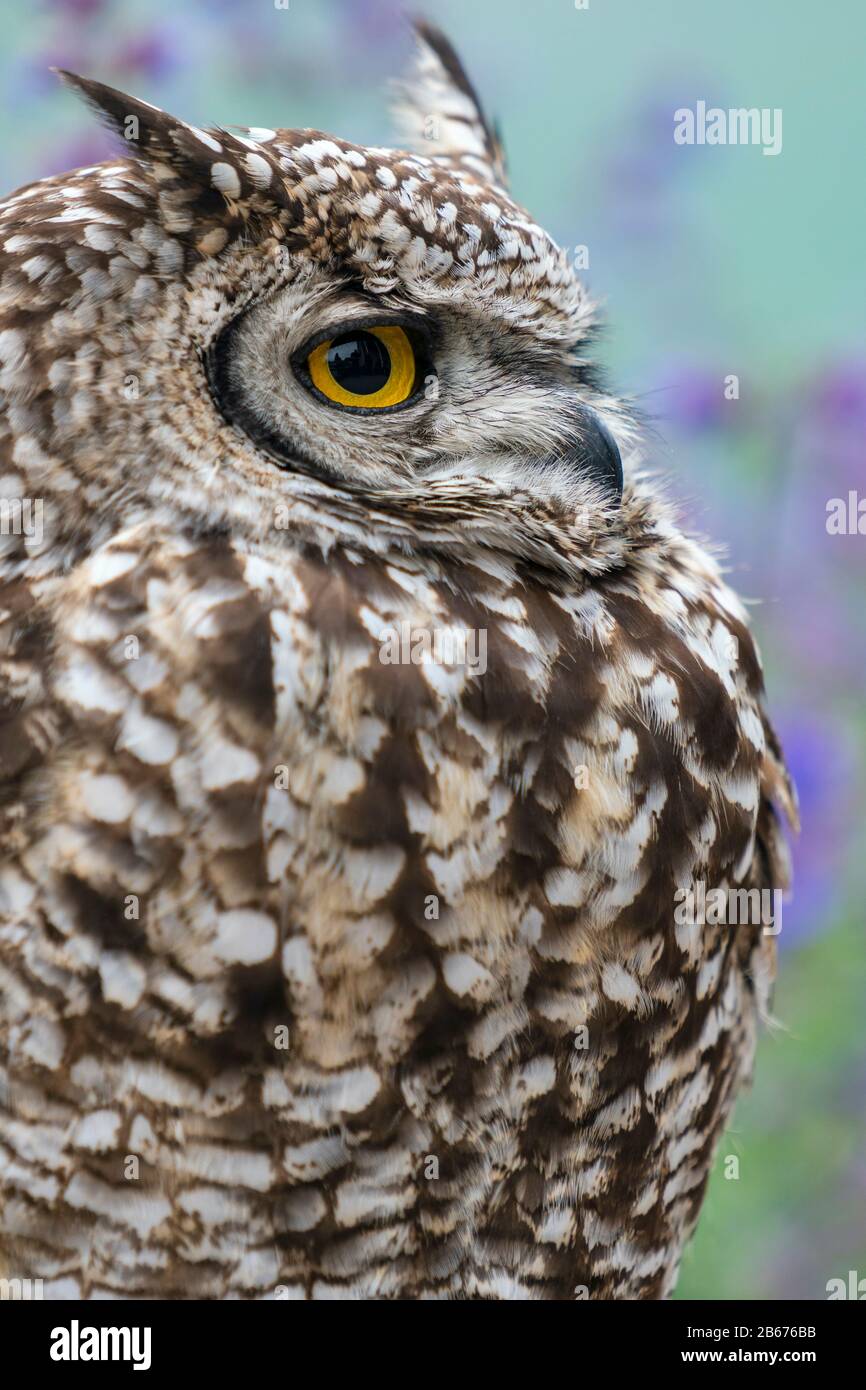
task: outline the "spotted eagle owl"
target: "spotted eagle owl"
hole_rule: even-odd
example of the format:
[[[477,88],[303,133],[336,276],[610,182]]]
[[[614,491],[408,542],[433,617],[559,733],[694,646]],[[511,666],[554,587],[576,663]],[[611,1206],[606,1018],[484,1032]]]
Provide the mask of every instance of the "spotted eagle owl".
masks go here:
[[[96,82],[63,74],[126,140],[122,158],[27,186],[1,205],[0,373],[3,498],[0,879],[0,1255],[5,1276],[42,1277],[46,1297],[659,1299],[671,1292],[721,1132],[751,1062],[774,971],[774,939],[764,926],[682,920],[675,904],[692,889],[777,890],[787,878],[783,817],[793,816],[792,793],[765,711],[761,670],[742,606],[644,470],[644,436],[633,410],[604,387],[591,358],[596,311],[569,258],[509,195],[500,143],[448,41],[420,25],[417,64],[399,99],[407,150],[361,147],[316,131],[199,129]]]

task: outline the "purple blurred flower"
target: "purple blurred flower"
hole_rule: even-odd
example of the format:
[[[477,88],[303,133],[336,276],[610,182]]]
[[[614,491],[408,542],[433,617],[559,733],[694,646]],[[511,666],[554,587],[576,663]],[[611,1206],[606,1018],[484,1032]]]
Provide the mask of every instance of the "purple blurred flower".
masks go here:
[[[49,8],[56,11],[77,21],[85,21],[94,17],[107,6],[108,0],[47,0]]]
[[[793,843],[794,873],[793,899],[784,906],[780,946],[786,949],[804,942],[831,925],[850,886],[845,880],[845,865],[850,862],[854,839],[859,833],[856,816],[858,777],[857,756],[851,740],[834,725],[826,711],[813,712],[801,707],[775,720],[800,801],[801,832]]]
[[[333,28],[334,39],[340,46],[339,60],[346,72],[365,71],[372,81],[384,74],[390,76],[404,65],[407,57],[407,40],[406,7],[402,0],[339,0],[340,17],[336,19]]]
[[[759,466],[758,477],[762,491],[757,503],[761,525],[751,536],[752,593],[774,604],[763,621],[785,666],[795,676],[801,699],[823,707],[840,691],[861,689],[866,662],[866,622],[861,597],[863,568],[866,561],[866,536],[827,533],[828,503],[836,497],[847,501],[849,490],[866,497],[866,368],[857,361],[823,369],[812,381],[796,386],[774,407],[772,417],[763,419],[764,455],[769,451],[769,466]],[[754,525],[754,518],[744,517],[743,526]]]
[[[127,39],[113,52],[112,65],[137,74],[143,74],[153,78],[161,78],[176,69],[179,63],[177,37],[160,28],[154,28],[148,32],[140,33]]]
[[[823,497],[833,493],[843,496],[848,488],[866,487],[866,364],[858,362],[842,363],[827,368],[799,393],[793,450],[807,478],[814,483]]]
[[[117,142],[107,131],[103,131],[97,126],[91,131],[84,131],[54,146],[46,147],[42,152],[39,170],[33,177],[45,177],[75,169],[89,166],[102,162],[117,153]]]
[[[666,371],[663,382],[656,386],[659,418],[663,422],[670,422],[689,433],[697,433],[721,427],[728,427],[742,422],[741,403],[727,400],[724,394],[725,373],[721,370],[713,370],[707,367],[679,366]]]
[[[379,50],[385,45],[405,41],[405,7],[400,0],[341,0],[341,7],[345,13],[345,23],[353,32],[354,40],[373,50]]]
[[[861,431],[860,439],[864,447],[863,452],[866,457],[866,360],[856,362],[842,363],[829,369],[818,380],[813,397],[817,414],[831,427],[846,431],[850,429]]]

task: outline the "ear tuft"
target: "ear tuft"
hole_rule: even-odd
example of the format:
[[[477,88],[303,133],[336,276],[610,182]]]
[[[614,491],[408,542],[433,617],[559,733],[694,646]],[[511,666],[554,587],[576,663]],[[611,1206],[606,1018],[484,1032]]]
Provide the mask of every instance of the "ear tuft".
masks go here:
[[[54,69],[62,81],[84,99],[111,131],[121,137],[130,155],[152,165],[163,166],[187,184],[189,191],[208,190],[240,209],[287,207],[290,201],[277,160],[255,141],[221,129],[202,130],[146,102],[98,82],[64,70]]]
[[[143,101],[98,82],[61,69],[53,69],[64,84],[82,97],[105,125],[122,139],[133,156],[170,162],[178,157],[174,137],[182,130],[192,129],[167,113]]]
[[[55,70],[64,83],[84,98],[109,129],[120,136],[130,156],[151,167],[156,179],[156,214],[166,230],[193,242],[202,254],[210,254],[232,242],[252,217],[288,210],[297,212],[277,159],[255,141],[221,129],[202,130],[150,104],[98,82],[61,70]]]
[[[496,128],[488,121],[475,90],[450,42],[440,30],[422,19],[414,22],[417,44],[414,67],[409,77],[398,84],[394,111],[402,137],[418,152],[465,169],[493,185],[506,189],[507,181],[504,154]]]

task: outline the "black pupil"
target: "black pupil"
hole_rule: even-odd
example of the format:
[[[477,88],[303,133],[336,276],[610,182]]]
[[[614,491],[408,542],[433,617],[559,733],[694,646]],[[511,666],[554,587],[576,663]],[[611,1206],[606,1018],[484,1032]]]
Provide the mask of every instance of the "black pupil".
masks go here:
[[[336,338],[328,350],[327,363],[334,380],[347,391],[362,395],[373,394],[386,386],[391,374],[391,359],[385,344],[371,333],[355,330]]]

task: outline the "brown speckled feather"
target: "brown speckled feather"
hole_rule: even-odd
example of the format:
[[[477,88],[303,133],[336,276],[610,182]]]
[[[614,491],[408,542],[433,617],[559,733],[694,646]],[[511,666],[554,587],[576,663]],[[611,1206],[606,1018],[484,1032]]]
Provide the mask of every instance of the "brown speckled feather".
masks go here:
[[[0,451],[4,497],[42,501],[42,531],[2,535],[0,698],[0,1257],[10,1275],[43,1277],[47,1297],[664,1298],[672,1289],[720,1135],[751,1062],[774,971],[774,942],[759,925],[678,925],[675,894],[688,886],[780,888],[788,879],[779,815],[793,816],[792,793],[765,713],[761,671],[742,607],[703,548],[684,535],[642,463],[640,432],[625,405],[600,387],[585,353],[594,310],[566,257],[505,193],[501,152],[450,47],[423,30],[416,109],[442,115],[428,156],[359,148],[310,131],[202,132],[117,92],[71,78],[118,129],[138,119],[131,157],[24,188],[0,208]],[[387,317],[410,312],[429,328],[439,389],[381,420],[321,406],[285,366],[309,335],[372,308]],[[382,660],[387,632],[483,634],[484,661]],[[587,421],[597,420],[624,464],[622,495],[591,472]]]

